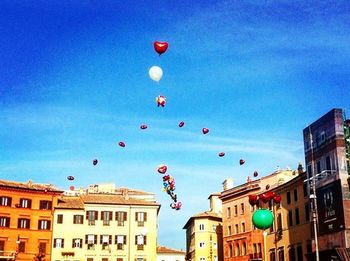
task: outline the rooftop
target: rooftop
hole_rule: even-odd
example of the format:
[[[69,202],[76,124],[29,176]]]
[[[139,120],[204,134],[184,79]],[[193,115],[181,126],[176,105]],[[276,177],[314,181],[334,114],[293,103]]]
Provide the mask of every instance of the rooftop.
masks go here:
[[[189,220],[188,220],[183,228],[184,229],[185,229],[191,224],[192,220],[193,220],[197,218],[210,218],[218,220],[218,221],[222,220],[222,215],[211,211],[205,211],[196,214],[189,218]]]
[[[166,247],[164,246],[157,246],[157,254],[181,254],[185,255],[187,253],[184,251],[175,249]]]
[[[84,205],[83,202],[80,197],[63,197],[58,200],[58,204],[56,207],[56,208],[61,209],[84,209]]]
[[[62,193],[63,191],[57,188],[51,184],[47,184],[33,183],[30,179],[27,183],[21,182],[10,181],[4,180],[0,180],[0,187],[4,187],[16,189],[33,190],[47,192],[51,192]]]
[[[112,194],[86,194],[80,196],[83,202],[83,203],[98,204],[109,204],[130,205],[150,205],[159,206],[159,205],[156,201],[152,201],[137,199],[125,196]]]

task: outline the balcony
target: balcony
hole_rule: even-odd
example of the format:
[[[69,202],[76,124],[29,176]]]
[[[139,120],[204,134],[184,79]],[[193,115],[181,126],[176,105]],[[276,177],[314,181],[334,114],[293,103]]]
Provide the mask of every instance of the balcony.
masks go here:
[[[249,259],[250,261],[257,260],[262,260],[262,253],[260,252],[258,253],[249,254]]]
[[[9,260],[10,259],[16,260],[17,253],[14,251],[0,251],[0,257],[1,261],[3,259]]]

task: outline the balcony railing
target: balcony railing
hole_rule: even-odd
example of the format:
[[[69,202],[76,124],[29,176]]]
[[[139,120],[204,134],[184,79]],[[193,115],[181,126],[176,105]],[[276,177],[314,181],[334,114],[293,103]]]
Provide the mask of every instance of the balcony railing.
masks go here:
[[[249,254],[249,259],[252,260],[261,260],[262,258],[262,253],[260,252],[258,253]]]
[[[14,259],[14,260],[16,259],[16,255],[17,255],[16,251],[0,251],[0,259]]]

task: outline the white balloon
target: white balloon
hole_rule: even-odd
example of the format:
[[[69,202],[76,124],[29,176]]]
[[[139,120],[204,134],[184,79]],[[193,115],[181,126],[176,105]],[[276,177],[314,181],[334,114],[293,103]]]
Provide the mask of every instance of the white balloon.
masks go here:
[[[149,75],[152,80],[159,82],[163,75],[163,71],[160,67],[156,66],[152,66],[149,70]]]

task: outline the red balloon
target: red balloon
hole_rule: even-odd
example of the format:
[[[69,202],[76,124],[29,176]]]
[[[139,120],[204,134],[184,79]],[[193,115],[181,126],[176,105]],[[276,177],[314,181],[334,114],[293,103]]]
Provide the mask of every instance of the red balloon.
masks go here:
[[[69,188],[72,192],[75,188],[74,186],[70,186]]]
[[[167,170],[167,166],[165,165],[160,165],[158,168],[158,172],[161,174],[165,174]]]
[[[207,128],[202,128],[202,132],[203,134],[207,134],[209,131],[209,129]]]
[[[249,204],[252,206],[256,205],[256,204],[258,201],[258,196],[256,195],[250,195],[248,196],[249,198]]]
[[[253,176],[256,177],[258,176],[258,172],[256,171],[254,171]]]
[[[280,195],[275,195],[273,199],[274,202],[276,203],[280,203],[282,198],[281,197]]]
[[[222,157],[226,155],[225,154],[224,152],[220,152],[218,155],[220,156],[218,157]]]
[[[125,143],[124,142],[120,142],[117,144],[121,147],[125,147]]]
[[[184,124],[184,121],[181,121],[178,126],[180,127],[180,128],[184,126],[185,122]]]
[[[276,195],[275,192],[269,191],[267,192],[266,193],[268,200],[272,200],[275,196]]]
[[[240,158],[239,164],[242,165],[245,163],[245,160],[241,159]]]
[[[156,52],[160,55],[164,53],[164,51],[165,53],[168,47],[168,43],[166,42],[160,42],[156,41],[155,43],[154,41],[154,48]]]
[[[260,195],[260,199],[265,203],[267,203],[269,201],[269,197],[268,194],[264,193]]]
[[[139,127],[144,130],[145,129],[147,129],[147,125],[144,124]]]
[[[93,165],[97,165],[98,164],[98,160],[96,159],[93,160]]]

